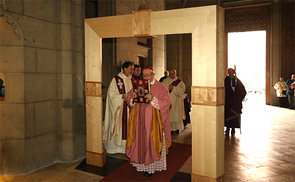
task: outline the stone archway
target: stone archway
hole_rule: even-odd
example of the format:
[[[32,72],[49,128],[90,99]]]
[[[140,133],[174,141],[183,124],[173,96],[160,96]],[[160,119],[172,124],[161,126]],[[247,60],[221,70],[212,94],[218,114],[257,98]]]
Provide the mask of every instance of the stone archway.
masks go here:
[[[85,53],[86,81],[85,85],[86,103],[87,141],[87,163],[98,166],[103,166],[106,161],[106,153],[103,147],[102,138],[103,121],[102,120],[102,96],[101,92],[102,74],[102,38],[150,36],[173,34],[192,33],[192,86],[191,90],[192,102],[192,181],[205,180],[217,180],[224,175],[224,136],[223,132],[224,124],[224,71],[225,67],[224,62],[224,10],[217,6],[202,7],[153,12],[149,10],[134,11],[133,14],[117,16],[87,19],[85,21]]]
[[[24,110],[25,107],[24,100],[24,43],[22,31],[16,21],[6,13],[5,1],[3,0],[0,3],[0,65],[0,78],[4,81],[5,91],[5,97],[0,97],[0,131],[1,135],[0,146],[0,174],[11,174],[12,168],[14,173],[23,173],[23,169],[25,162],[25,141],[20,137],[21,129],[21,123],[25,115]],[[10,148],[11,145],[17,146],[17,149]],[[16,167],[16,162],[19,167]]]
[[[12,46],[23,46],[23,37],[22,32],[19,26],[15,21],[15,20],[8,15],[5,10],[6,10],[6,5],[4,0],[0,1],[0,2],[0,43],[1,47],[0,52],[1,58],[0,62],[3,62],[4,64],[8,62],[7,60],[23,59],[23,55],[21,54],[20,53],[20,57],[14,58],[16,57],[12,54],[3,54],[8,52],[12,53],[18,49],[18,51],[21,49],[23,52],[23,48],[18,48]],[[0,68],[0,78],[3,79],[5,85],[6,79],[6,72],[10,72],[11,70],[7,71],[9,70],[2,69],[6,66],[5,64],[1,70]],[[0,101],[4,101],[4,99],[0,99]]]
[[[23,54],[19,54],[17,58],[16,57],[13,53],[13,52],[18,51],[22,52],[23,51],[23,47],[17,47],[19,46],[23,46],[22,33],[19,27],[15,21],[8,15],[5,13],[1,15],[0,22],[1,33],[0,34],[0,46],[1,44],[0,53],[1,57],[0,60],[4,65],[2,69],[0,69],[0,77],[3,81],[4,83],[3,85],[7,88],[5,89],[10,88],[8,84],[8,88],[6,85],[6,72],[11,72],[5,69],[3,69],[7,66],[5,64],[9,62],[6,60],[10,60],[23,59]],[[9,94],[8,96],[0,98],[0,101],[3,101],[8,100],[4,98],[10,97]],[[8,52],[12,54],[4,54]],[[10,93],[8,91],[6,89],[6,93]]]

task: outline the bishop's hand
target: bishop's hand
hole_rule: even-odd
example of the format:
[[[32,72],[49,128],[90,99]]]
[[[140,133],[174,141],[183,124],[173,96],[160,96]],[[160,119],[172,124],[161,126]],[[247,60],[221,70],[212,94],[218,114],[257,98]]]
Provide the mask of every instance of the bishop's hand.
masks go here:
[[[132,98],[137,98],[137,94],[136,93],[132,93]]]
[[[153,100],[153,95],[151,94],[147,94],[143,97],[151,101]]]

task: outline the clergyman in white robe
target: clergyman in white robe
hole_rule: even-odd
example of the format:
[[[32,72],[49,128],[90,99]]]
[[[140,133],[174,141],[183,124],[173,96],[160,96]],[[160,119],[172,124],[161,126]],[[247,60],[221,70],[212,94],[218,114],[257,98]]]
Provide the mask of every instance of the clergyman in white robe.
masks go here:
[[[126,76],[121,72],[116,76],[118,76],[123,79],[123,83],[120,82],[122,81],[117,82],[115,76],[112,80],[109,86],[107,93],[106,105],[105,114],[105,120],[103,130],[103,137],[104,149],[105,147],[107,153],[111,154],[118,153],[125,153],[126,139],[122,139],[122,119],[124,104],[125,101],[119,91],[120,88],[124,88],[122,84],[124,84],[126,95],[131,90],[133,86],[131,81],[132,75]],[[129,113],[129,109],[127,106],[127,122],[128,122]]]
[[[172,90],[170,89],[169,88],[170,85],[176,82],[177,82],[178,78],[176,75],[176,71],[173,69],[175,72],[175,76],[171,75],[171,71],[170,69],[169,75],[162,83],[166,86],[170,93],[171,100],[172,102],[170,110],[170,119],[171,131],[179,131],[179,134],[184,129],[183,120],[184,118],[185,120],[184,105],[184,99],[186,96],[186,92],[185,94],[186,88],[186,87],[183,81],[181,81],[176,85],[178,86],[171,86],[173,87]]]

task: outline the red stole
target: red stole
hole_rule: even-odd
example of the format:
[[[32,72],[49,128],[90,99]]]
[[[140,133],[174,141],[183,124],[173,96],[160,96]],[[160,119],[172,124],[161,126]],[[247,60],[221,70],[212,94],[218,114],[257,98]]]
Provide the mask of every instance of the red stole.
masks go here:
[[[123,104],[122,121],[122,139],[125,140],[126,140],[127,136],[127,104],[124,100]],[[115,76],[116,83],[118,90],[120,94],[126,94],[125,86],[122,78],[118,76]]]
[[[185,91],[186,97],[184,100],[184,106],[186,118],[184,121],[185,125],[186,124],[190,123],[190,117],[189,112],[192,110],[190,109],[191,107],[190,101],[186,93]],[[177,86],[182,80],[178,78],[178,79],[174,81],[169,85]],[[172,90],[173,89],[169,89],[169,93],[171,94]]]
[[[181,82],[181,79],[178,78],[178,79],[174,81],[169,85],[176,86]],[[172,89],[169,89],[169,93],[173,92],[172,91]]]

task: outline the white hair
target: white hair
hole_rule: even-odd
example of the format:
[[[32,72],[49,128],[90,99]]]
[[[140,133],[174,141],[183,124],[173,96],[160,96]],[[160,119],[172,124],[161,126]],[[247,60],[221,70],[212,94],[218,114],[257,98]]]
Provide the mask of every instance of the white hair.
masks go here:
[[[150,70],[151,74],[154,74],[156,72],[148,68],[146,68],[142,70]]]

